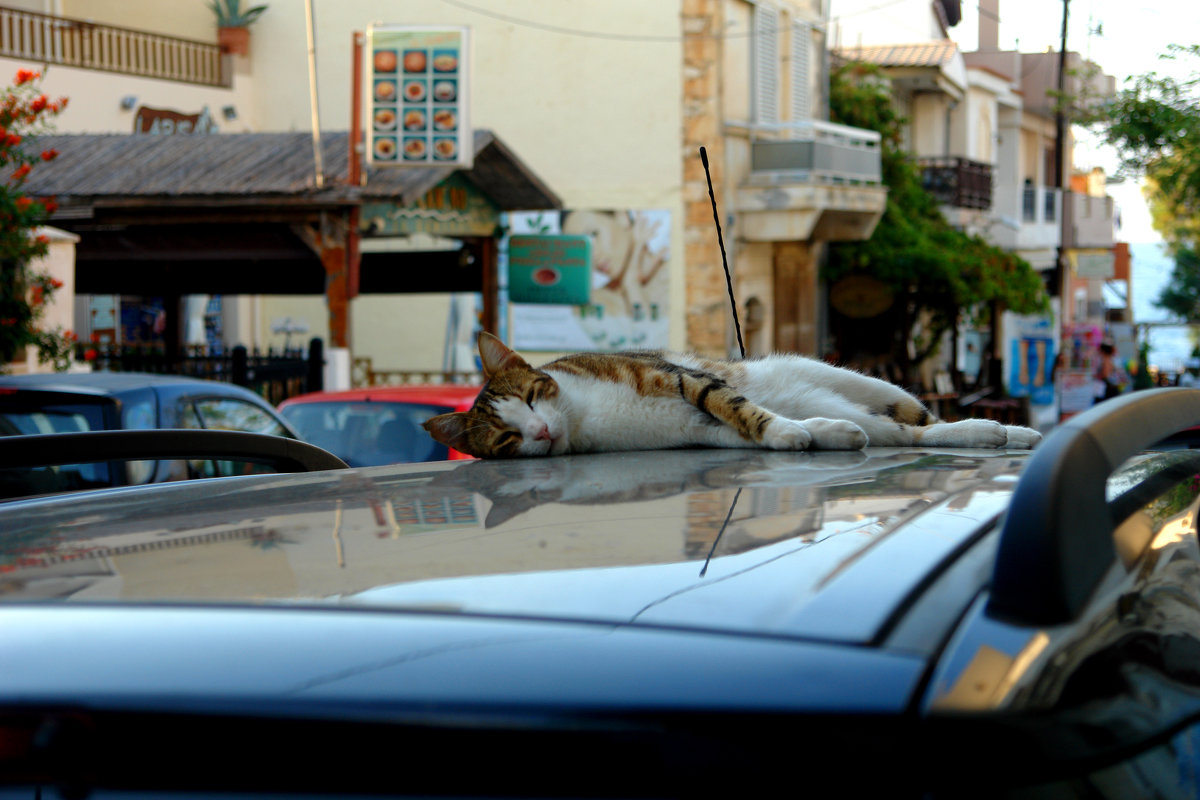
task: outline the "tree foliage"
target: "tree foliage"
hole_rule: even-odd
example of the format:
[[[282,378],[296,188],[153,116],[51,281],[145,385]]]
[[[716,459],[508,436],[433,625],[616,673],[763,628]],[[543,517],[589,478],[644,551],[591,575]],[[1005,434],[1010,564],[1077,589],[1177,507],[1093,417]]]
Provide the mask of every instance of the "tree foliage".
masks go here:
[[[892,340],[887,345],[894,362],[906,372],[935,353],[942,336],[968,314],[981,319],[995,303],[1020,313],[1038,313],[1049,308],[1042,278],[1026,261],[975,236],[953,228],[940,211],[936,200],[923,188],[919,166],[901,145],[904,120],[893,105],[888,84],[877,67],[852,62],[833,71],[830,93],[831,120],[881,133],[882,178],[889,191],[885,211],[869,241],[832,244],[824,275],[830,283],[851,275],[867,275],[884,284],[895,297]]]
[[[60,327],[47,331],[40,324],[48,304],[62,283],[34,265],[48,253],[49,239],[36,231],[55,209],[53,200],[30,198],[23,189],[27,176],[39,164],[54,159],[58,152],[51,150],[38,151],[33,146],[36,135],[48,129],[48,119],[60,113],[67,103],[66,97],[52,101],[39,89],[41,76],[36,72],[22,70],[17,73],[13,86],[6,88],[0,98],[0,368],[15,359],[26,346],[36,348],[41,363],[52,363],[61,370],[69,364],[75,336]]]
[[[1154,229],[1162,236],[1175,261],[1172,279],[1155,304],[1189,321],[1200,322],[1200,176],[1200,79],[1193,67],[1191,77],[1179,79],[1153,71],[1130,79],[1129,85],[1081,121],[1103,134],[1104,140],[1115,148],[1121,160],[1121,175],[1144,177],[1144,191]],[[1161,58],[1182,63],[1200,57],[1200,45],[1171,45]]]

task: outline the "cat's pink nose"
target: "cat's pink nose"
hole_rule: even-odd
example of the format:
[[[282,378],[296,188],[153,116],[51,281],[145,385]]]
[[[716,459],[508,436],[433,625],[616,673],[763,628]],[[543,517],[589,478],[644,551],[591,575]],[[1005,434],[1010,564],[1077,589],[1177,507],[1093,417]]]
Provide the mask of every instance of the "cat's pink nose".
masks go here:
[[[552,440],[547,426],[544,424],[534,438],[536,440]]]

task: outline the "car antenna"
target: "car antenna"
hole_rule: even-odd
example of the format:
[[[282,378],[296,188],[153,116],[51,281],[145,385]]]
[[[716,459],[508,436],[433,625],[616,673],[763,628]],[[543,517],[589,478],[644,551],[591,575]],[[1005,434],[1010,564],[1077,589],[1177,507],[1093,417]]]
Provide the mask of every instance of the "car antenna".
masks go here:
[[[705,147],[701,146],[699,150],[702,163],[705,171],[709,195],[713,210],[713,214],[718,238],[731,306],[732,313],[741,357],[745,359],[745,352],[732,283],[730,270],[728,265],[726,251],[723,241],[722,232],[710,172],[708,159]]]
[[[743,487],[739,487],[736,492],[725,519],[717,535],[714,539],[704,563],[698,577],[705,577],[710,563],[715,553],[717,546],[730,522]]]

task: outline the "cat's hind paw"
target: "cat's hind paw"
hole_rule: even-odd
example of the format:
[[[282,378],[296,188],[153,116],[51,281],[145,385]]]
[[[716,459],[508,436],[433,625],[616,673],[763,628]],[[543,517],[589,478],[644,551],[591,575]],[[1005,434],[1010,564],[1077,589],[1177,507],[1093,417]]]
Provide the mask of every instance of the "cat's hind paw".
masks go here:
[[[812,444],[812,435],[803,423],[782,417],[776,417],[767,426],[762,437],[762,445],[768,449],[777,450],[805,450]]]
[[[1007,447],[1018,449],[1031,449],[1037,445],[1043,438],[1041,433],[1034,429],[1020,426],[1006,426],[1007,438]]]
[[[811,448],[826,450],[860,450],[867,446],[868,437],[864,430],[856,424],[850,421],[821,418],[810,418],[802,422],[812,437]]]
[[[989,448],[999,448],[1006,445],[1008,438],[1006,427],[995,420],[979,419],[969,419],[951,423],[939,423],[920,429],[915,443],[930,446]]]

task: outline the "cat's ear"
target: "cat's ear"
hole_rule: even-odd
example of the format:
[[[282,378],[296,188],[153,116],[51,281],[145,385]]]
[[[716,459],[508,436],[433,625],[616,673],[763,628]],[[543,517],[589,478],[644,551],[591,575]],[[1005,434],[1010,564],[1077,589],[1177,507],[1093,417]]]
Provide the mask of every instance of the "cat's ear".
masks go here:
[[[515,352],[506,346],[500,339],[485,331],[481,331],[478,337],[478,343],[484,376],[490,378],[501,370],[517,367],[529,368],[528,364]]]
[[[434,440],[451,448],[468,454],[466,439],[466,432],[468,427],[467,412],[452,412],[433,417],[423,423],[423,427],[428,431]]]

